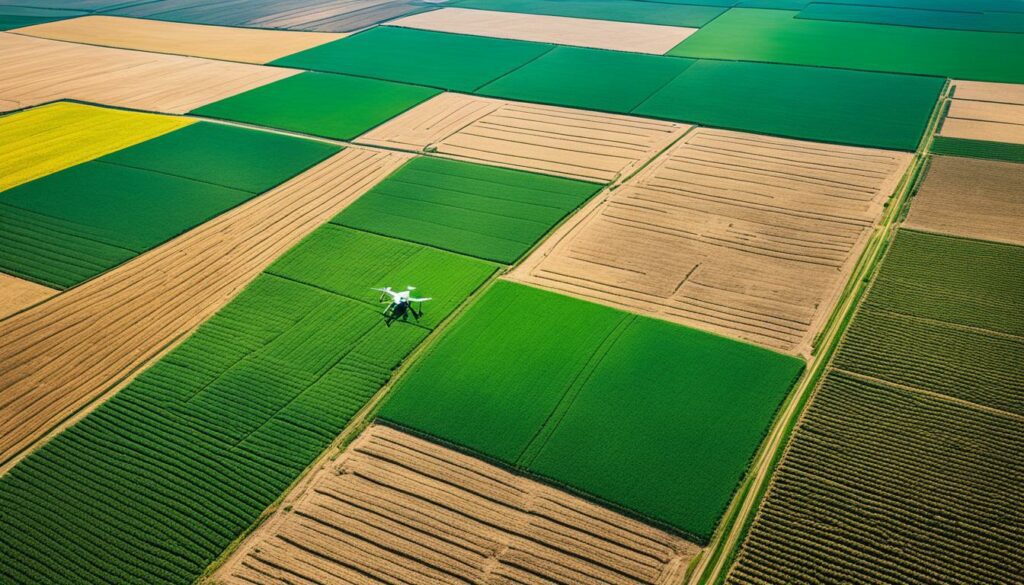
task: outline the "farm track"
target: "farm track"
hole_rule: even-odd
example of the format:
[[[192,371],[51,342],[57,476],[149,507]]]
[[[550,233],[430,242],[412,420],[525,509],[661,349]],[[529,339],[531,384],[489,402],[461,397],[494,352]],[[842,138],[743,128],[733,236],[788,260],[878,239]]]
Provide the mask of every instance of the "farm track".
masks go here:
[[[338,460],[322,464],[302,490],[293,493],[276,513],[256,531],[212,578],[219,583],[351,583],[378,580],[399,583],[536,583],[552,581],[577,583],[667,584],[677,579],[698,549],[695,545],[550,487],[513,474],[482,461],[385,426],[375,425],[363,432]]]
[[[127,108],[181,114],[201,106],[298,74],[298,70],[77,44],[0,32],[0,53],[5,57],[0,63],[0,112],[18,109],[62,99],[71,99]]]
[[[277,257],[407,160],[408,156],[350,148],[284,184],[115,269],[0,323],[0,387],[4,388],[0,402],[0,474],[8,470],[52,428],[87,405],[93,406],[117,384],[143,367],[167,345],[174,343],[220,308]]]
[[[897,152],[828,145],[703,128],[698,128],[606,199],[580,213],[509,276],[514,280],[734,337],[783,351],[809,355],[814,336],[820,330],[882,211],[882,203],[892,193],[911,157]]]
[[[691,126],[683,124],[575,109],[515,102],[446,92],[416,107],[358,138],[357,143],[432,154],[469,161],[592,181],[613,183],[630,175],[684,134]]]

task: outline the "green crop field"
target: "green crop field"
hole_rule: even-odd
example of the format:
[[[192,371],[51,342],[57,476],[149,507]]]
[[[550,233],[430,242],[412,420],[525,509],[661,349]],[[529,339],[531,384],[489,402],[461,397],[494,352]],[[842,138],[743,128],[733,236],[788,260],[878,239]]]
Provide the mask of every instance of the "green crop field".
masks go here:
[[[196,109],[192,113],[197,115],[260,125],[341,140],[350,140],[412,107],[438,94],[437,90],[428,88],[363,78],[312,72],[305,72]]]
[[[675,528],[702,542],[708,539],[780,402],[801,370],[802,361],[714,335],[512,283],[497,282],[400,382],[379,415],[385,420],[442,439],[612,503]]]
[[[675,3],[669,2],[638,2],[631,0],[462,0],[453,5],[462,8],[471,8],[497,11],[535,14],[673,26],[698,27],[705,25],[724,11],[724,6],[729,6],[732,2],[721,0],[716,3],[699,0]]]
[[[515,261],[558,222],[602,188],[596,184],[520,171],[434,158],[421,157],[412,160],[357,200],[331,221],[337,224],[412,241],[497,262],[508,263]]]
[[[478,90],[480,94],[518,100],[621,113],[628,113],[694,62],[693,60],[573,47],[559,47]]]
[[[1018,420],[913,392],[833,372],[820,387],[788,451],[727,583],[733,585],[756,583],[856,583],[870,585],[949,583],[1013,583],[1024,571],[1024,559],[1019,544],[1024,538],[1024,517],[1019,496],[1024,469],[1024,428]]]
[[[1024,432],[1018,418],[1024,414],[1024,375],[1019,366],[1024,360],[1024,297],[1018,278],[1024,269],[1024,247],[900,230],[870,291],[846,335],[827,378],[817,392],[733,571],[731,583],[780,582],[936,583],[957,582],[988,583],[1012,582],[1024,569],[1024,558],[1018,544],[1024,536],[1024,510],[1015,498],[1024,476]]]
[[[392,27],[379,27],[277,60],[276,65],[355,75],[422,85],[449,90],[470,92],[500,76],[529,62],[551,49],[552,45],[538,43]]]
[[[289,179],[304,170],[340,151],[340,147],[326,143],[222,124],[199,122],[142,143],[102,157],[100,161],[177,176],[255,193],[261,193]]]
[[[683,73],[632,111],[636,114],[739,130],[845,144],[905,150],[916,149],[943,85],[941,78],[886,74],[758,63],[702,60],[687,68]]]
[[[179,135],[177,131],[15,187],[0,194],[0,216],[6,228],[0,232],[0,269],[52,287],[63,288],[73,286],[192,228],[248,200],[255,195],[300,172],[340,150],[335,146],[255,131],[201,124],[180,129],[189,131]],[[256,160],[260,170],[251,170]]]
[[[1020,33],[1024,31],[1024,13],[943,11],[926,8],[914,8],[833,4],[815,2],[802,9],[796,18],[818,20],[906,26],[926,28]]]
[[[929,75],[981,81],[1024,82],[1024,34],[985,32],[838,22],[795,18],[798,13],[793,11],[738,8],[730,10],[672,49],[668,54],[685,57],[758,61]]]
[[[936,136],[930,149],[933,154],[946,155],[1024,163],[1024,145],[997,142],[973,140]]]
[[[496,267],[477,260],[390,239],[328,226],[294,248],[186,341],[77,424],[29,456],[0,480],[0,581],[47,583],[189,583],[285,489],[293,479],[326,447],[434,325],[487,278]],[[449,301],[428,307],[430,322],[383,324],[374,292],[344,279],[373,260],[375,277],[404,275],[429,285],[429,292]]]

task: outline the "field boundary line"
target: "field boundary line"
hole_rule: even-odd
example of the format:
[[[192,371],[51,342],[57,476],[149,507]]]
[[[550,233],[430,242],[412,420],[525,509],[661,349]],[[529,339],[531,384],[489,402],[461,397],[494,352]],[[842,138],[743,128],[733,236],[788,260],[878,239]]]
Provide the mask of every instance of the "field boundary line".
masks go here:
[[[999,416],[1003,416],[1024,422],[1024,415],[1011,412],[941,393],[905,384],[890,381],[837,367],[832,367],[830,371],[836,372],[861,381],[892,387],[923,395],[962,406],[971,409]]]

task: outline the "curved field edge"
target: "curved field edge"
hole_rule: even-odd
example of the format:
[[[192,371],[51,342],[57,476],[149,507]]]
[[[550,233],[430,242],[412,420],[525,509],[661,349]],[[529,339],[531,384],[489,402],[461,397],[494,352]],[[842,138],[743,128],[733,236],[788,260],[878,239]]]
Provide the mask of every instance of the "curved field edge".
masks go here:
[[[893,240],[896,226],[905,216],[912,196],[923,178],[934,136],[947,107],[950,85],[947,79],[914,157],[894,195],[888,201],[885,213],[860,257],[834,310],[814,344],[814,360],[809,364],[805,374],[780,408],[781,415],[777,418],[763,443],[710,543],[694,563],[684,582],[690,585],[722,585],[772,483],[776,468],[789,445],[794,431],[829,367],[841,341],[861,302],[866,295]]]

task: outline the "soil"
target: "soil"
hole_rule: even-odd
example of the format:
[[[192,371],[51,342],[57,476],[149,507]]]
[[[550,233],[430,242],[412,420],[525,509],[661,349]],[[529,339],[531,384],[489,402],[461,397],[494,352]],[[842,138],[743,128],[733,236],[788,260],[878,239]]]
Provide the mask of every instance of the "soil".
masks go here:
[[[664,54],[696,31],[692,28],[541,15],[500,12],[451,7],[409,16],[386,23],[391,25],[428,30],[585,47],[652,54]]]
[[[18,29],[17,34],[63,41],[162,53],[253,63],[264,63],[344,37],[346,34],[271,30],[216,26],[96,15],[72,19],[61,20]]]
[[[1024,165],[1005,162],[956,157],[934,156],[931,161],[926,177],[916,194],[904,226],[911,228],[972,238],[1024,245],[1024,189]]]
[[[297,70],[77,44],[0,32],[0,53],[5,57],[0,62],[0,107],[15,109],[62,99],[71,99],[127,108],[168,113],[185,113],[206,104],[297,74]]]
[[[0,320],[26,308],[41,302],[59,293],[59,291],[0,272]]]
[[[226,585],[248,583],[315,583],[396,582],[419,584],[454,583],[483,583],[666,584],[679,582],[698,546],[577,497],[433,443],[381,425],[373,425],[351,444],[342,456],[319,467],[301,489],[293,491],[278,510],[256,530],[214,575],[212,580]]]
[[[86,405],[93,407],[127,376],[133,375],[169,344],[175,343],[223,306],[271,262],[407,160],[407,155],[349,148],[295,178],[161,246],[29,310],[0,322],[0,387],[5,388],[0,405],[0,471],[10,468],[14,458],[34,446],[48,431]]]
[[[511,279],[805,356],[838,296],[888,198],[894,190],[911,159],[911,154],[798,141],[700,127],[605,199],[595,200],[569,221],[509,275]]]
[[[681,136],[690,125],[558,107],[522,103],[450,93],[438,96],[358,138],[357,142],[414,151],[425,151],[460,159],[598,182],[613,182],[625,178]]]

